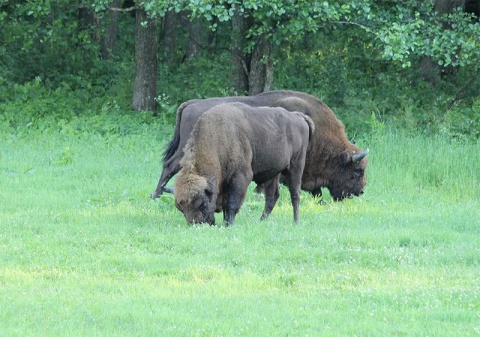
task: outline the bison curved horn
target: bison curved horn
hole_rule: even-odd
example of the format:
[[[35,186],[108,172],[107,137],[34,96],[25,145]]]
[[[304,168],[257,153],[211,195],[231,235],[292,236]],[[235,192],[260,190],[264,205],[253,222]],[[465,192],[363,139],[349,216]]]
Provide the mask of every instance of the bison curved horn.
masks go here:
[[[366,150],[360,153],[356,154],[352,156],[352,162],[355,163],[361,160],[366,157],[366,156],[369,152],[369,151],[368,147]]]

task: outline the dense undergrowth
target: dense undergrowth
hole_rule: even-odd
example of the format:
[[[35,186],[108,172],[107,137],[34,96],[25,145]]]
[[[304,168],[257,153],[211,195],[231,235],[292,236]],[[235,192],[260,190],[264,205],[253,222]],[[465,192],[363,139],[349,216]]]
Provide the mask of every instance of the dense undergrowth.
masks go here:
[[[356,69],[353,63],[349,69],[348,60],[336,59],[332,56],[327,57],[327,64],[323,63],[320,56],[314,53],[306,55],[292,52],[285,62],[277,64],[273,89],[283,89],[305,91],[318,97],[331,107],[346,126],[349,136],[356,139],[365,137],[386,127],[416,134],[439,135],[458,140],[477,141],[480,137],[480,84],[475,81],[467,88],[460,88],[462,79],[468,79],[468,74],[458,75],[454,80],[446,81],[439,87],[420,81],[412,70],[397,69],[391,65],[378,65],[387,69],[383,72],[375,72],[371,69]],[[171,125],[175,124],[175,112],[180,103],[190,99],[217,96],[239,95],[229,85],[229,53],[219,53],[217,62],[213,63],[203,56],[186,64],[163,63],[160,67],[158,81],[157,112],[130,113],[133,74],[127,64],[120,66],[126,71],[116,72],[107,84],[98,82],[94,77],[82,77],[83,85],[79,86],[66,82],[54,83],[44,81],[41,77],[16,85],[5,78],[0,77],[0,128],[10,127],[15,129],[62,128],[64,132],[73,132],[90,128],[99,132],[116,131],[129,132],[128,123],[152,123],[155,119]],[[117,126],[106,115],[113,115],[122,120]]]

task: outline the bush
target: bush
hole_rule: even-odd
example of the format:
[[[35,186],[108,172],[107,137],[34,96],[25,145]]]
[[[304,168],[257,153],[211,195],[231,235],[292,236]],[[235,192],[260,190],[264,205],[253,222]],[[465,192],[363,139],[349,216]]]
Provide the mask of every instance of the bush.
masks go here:
[[[65,84],[55,90],[47,90],[39,79],[21,85],[1,86],[6,94],[0,104],[0,130],[6,133],[13,132],[19,134],[33,132],[57,132],[71,134],[81,134],[85,132],[94,133],[102,135],[111,134],[125,135],[136,131],[142,123],[147,125],[156,122],[151,113],[143,113],[135,112],[122,108],[114,99],[108,100],[97,98],[85,99],[86,93],[78,90],[74,91]]]

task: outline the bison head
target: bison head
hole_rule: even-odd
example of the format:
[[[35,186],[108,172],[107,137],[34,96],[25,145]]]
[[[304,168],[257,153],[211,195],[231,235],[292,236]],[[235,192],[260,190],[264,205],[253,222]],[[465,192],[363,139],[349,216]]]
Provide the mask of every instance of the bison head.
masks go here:
[[[175,205],[184,215],[188,223],[208,223],[214,226],[215,222],[214,214],[215,208],[215,197],[213,188],[214,178],[208,180],[204,177],[190,174],[188,175],[182,175],[180,171],[175,184]]]
[[[328,187],[330,193],[335,201],[339,201],[354,196],[359,196],[363,194],[366,183],[365,168],[366,170],[367,162],[366,156],[369,151],[368,149],[362,152],[358,151],[352,151],[346,150],[340,153],[338,163],[336,166],[336,170],[332,175]]]

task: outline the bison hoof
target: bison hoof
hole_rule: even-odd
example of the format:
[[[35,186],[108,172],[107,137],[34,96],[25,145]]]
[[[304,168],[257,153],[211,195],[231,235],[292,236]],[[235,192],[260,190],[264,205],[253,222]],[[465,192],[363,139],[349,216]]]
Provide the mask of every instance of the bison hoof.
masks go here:
[[[153,199],[159,198],[161,195],[161,193],[153,192],[155,193],[150,194],[150,198]]]

